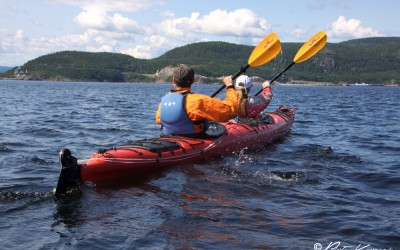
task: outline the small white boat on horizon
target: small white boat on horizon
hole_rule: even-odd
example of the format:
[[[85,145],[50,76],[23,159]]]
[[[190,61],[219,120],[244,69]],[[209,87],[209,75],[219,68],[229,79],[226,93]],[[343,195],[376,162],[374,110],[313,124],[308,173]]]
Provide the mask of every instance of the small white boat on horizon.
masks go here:
[[[369,84],[365,83],[357,83],[353,84],[349,84],[352,86],[369,86]]]

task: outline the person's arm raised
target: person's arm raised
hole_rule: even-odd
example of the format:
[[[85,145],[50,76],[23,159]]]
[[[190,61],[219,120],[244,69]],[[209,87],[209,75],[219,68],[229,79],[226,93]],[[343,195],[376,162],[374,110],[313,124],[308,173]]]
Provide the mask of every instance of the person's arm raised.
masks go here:
[[[321,49],[324,47],[327,41],[327,36],[324,31],[320,31],[311,38],[300,48],[295,57],[292,63],[290,64],[282,71],[271,80],[270,83],[271,84],[285,72],[292,67],[295,63],[299,63],[305,61],[314,55]],[[261,93],[263,89],[261,89],[256,95],[256,96],[260,94]]]
[[[274,32],[265,37],[255,48],[250,56],[246,65],[240,69],[237,73],[232,76],[232,80],[234,80],[247,70],[250,67],[255,67],[263,65],[270,61],[278,55],[281,50],[281,44],[279,40],[278,35]],[[211,95],[211,97],[214,97],[226,87],[222,86],[218,90]]]

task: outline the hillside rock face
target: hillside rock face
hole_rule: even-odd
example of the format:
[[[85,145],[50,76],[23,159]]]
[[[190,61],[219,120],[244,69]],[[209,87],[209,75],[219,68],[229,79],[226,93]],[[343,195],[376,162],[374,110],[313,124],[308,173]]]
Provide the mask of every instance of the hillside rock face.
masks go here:
[[[333,72],[333,71],[335,67],[335,62],[334,58],[328,57],[326,57],[321,60],[317,61],[315,61],[315,64],[320,68],[321,68],[324,73],[328,73]]]
[[[168,66],[159,70],[155,73],[155,77],[157,82],[172,82],[173,72],[175,68],[176,67],[170,66]],[[195,82],[198,83],[208,83],[208,80],[210,80],[210,78],[197,74],[195,74]]]
[[[167,66],[167,67],[161,69],[156,72],[156,74],[155,74],[157,79],[162,80],[167,80],[168,78],[172,78],[173,72],[175,67],[171,66]]]

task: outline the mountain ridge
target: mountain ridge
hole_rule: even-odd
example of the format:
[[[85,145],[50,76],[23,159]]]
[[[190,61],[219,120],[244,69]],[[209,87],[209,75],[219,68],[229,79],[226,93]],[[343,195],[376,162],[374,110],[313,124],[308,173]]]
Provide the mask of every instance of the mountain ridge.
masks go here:
[[[6,72],[7,71],[11,69],[13,67],[1,66],[0,67],[0,73]]]
[[[29,61],[20,67],[12,69],[0,75],[2,77],[29,80],[78,81],[123,82],[171,82],[171,74],[159,74],[163,69],[183,63],[191,65],[202,82],[210,83],[219,82],[222,76],[233,74],[245,65],[254,47],[217,41],[195,43],[175,48],[154,59],[138,59],[125,54],[101,52],[61,51],[42,56]],[[370,38],[356,39],[338,43],[329,43],[316,55],[304,62],[296,64],[277,81],[284,82],[304,81],[327,82],[335,84],[361,82],[380,84],[400,84],[400,37],[383,37],[381,38]],[[277,57],[267,64],[259,67],[252,67],[247,70],[247,74],[265,79],[271,79],[293,61],[294,56],[303,43],[282,43],[282,51]]]

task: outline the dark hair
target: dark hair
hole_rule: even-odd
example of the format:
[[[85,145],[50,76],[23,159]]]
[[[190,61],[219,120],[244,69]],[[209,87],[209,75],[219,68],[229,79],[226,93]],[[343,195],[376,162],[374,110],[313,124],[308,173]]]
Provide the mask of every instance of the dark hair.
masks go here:
[[[189,66],[185,64],[180,64],[175,68],[173,73],[173,77],[176,81],[177,85],[180,87],[190,87],[191,85],[194,81],[194,73],[193,69]]]

